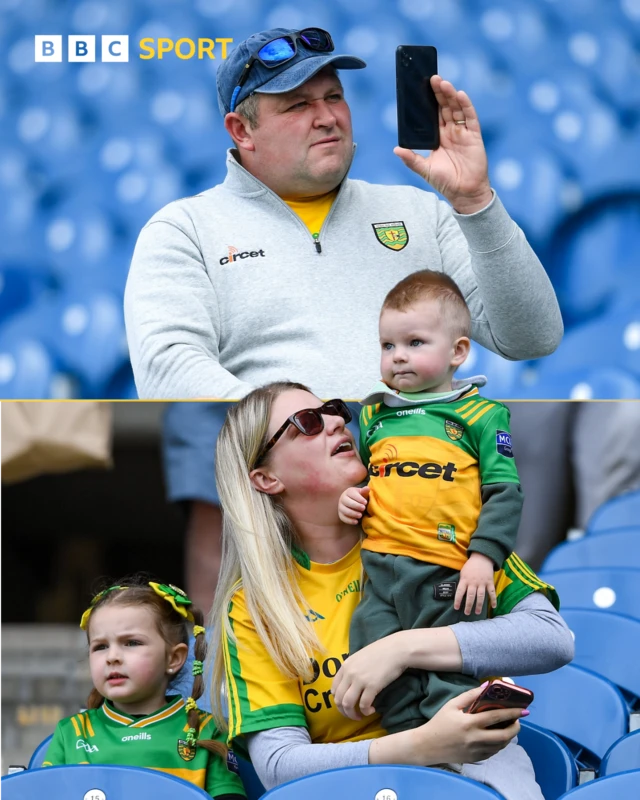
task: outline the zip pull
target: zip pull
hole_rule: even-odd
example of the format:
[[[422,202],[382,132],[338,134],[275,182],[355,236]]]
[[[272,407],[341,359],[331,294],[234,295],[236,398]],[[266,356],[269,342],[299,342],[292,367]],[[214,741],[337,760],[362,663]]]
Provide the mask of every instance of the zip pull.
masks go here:
[[[316,233],[312,234],[316,251],[320,255],[322,251],[321,249],[321,245],[319,239],[319,233]]]

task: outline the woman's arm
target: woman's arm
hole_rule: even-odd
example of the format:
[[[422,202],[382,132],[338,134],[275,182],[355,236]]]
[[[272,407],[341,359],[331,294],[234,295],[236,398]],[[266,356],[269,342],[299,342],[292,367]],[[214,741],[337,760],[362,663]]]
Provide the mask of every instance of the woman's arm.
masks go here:
[[[286,782],[317,772],[344,767],[364,765],[368,763],[370,745],[372,740],[334,744],[312,744],[308,729],[303,727],[280,727],[245,735],[251,761],[262,783],[267,790]]]
[[[449,627],[401,631],[376,642],[347,658],[334,680],[332,689],[337,706],[343,714],[353,719],[359,719],[358,705],[364,716],[374,712],[375,696],[408,667],[432,671],[454,671],[481,677],[492,674],[517,675],[548,672],[563,666],[573,658],[574,644],[568,627],[544,595],[535,591],[518,603],[509,614],[481,621],[457,623]]]
[[[262,783],[268,789],[285,782],[324,770],[375,763],[389,763],[425,766],[444,763],[462,763],[478,761],[493,755],[504,747],[518,733],[519,725],[516,721],[522,714],[518,709],[499,710],[466,715],[462,711],[482,690],[478,688],[464,693],[450,701],[428,722],[416,729],[368,740],[330,744],[312,744],[308,730],[302,727],[281,727],[246,735],[251,760]],[[511,723],[506,729],[488,730],[486,726],[506,721]]]
[[[461,672],[479,677],[497,674],[513,676],[551,672],[569,663],[574,658],[574,641],[568,626],[546,597],[541,592],[534,592],[519,602],[510,613],[490,619],[477,622],[460,622],[451,626],[460,649],[462,663]]]

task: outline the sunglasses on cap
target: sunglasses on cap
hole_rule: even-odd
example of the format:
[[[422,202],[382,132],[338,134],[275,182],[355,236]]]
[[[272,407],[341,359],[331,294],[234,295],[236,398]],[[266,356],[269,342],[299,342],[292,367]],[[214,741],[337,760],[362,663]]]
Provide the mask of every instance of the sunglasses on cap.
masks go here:
[[[297,44],[300,40],[307,49],[319,52],[333,52],[334,44],[330,34],[325,30],[318,28],[307,28],[300,31],[276,37],[263,44],[244,66],[243,71],[233,92],[230,104],[230,112],[234,111],[238,95],[246,81],[253,63],[258,60],[264,67],[271,69],[279,66],[293,59],[297,52]]]
[[[314,436],[320,433],[324,428],[324,422],[323,415],[340,416],[347,423],[351,421],[352,415],[346,404],[341,399],[334,399],[326,402],[318,408],[311,408],[300,410],[289,417],[266,444],[256,463],[260,463],[269,451],[281,437],[290,425],[294,425],[301,433],[307,436]]]

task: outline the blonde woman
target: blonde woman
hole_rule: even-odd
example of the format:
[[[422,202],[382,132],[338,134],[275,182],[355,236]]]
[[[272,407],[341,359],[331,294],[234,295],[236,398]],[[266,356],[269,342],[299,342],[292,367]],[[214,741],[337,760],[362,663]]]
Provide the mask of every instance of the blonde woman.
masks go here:
[[[495,710],[473,715],[462,713],[480,689],[465,691],[418,728],[387,735],[374,712],[376,694],[407,669],[461,672],[478,677],[493,674],[522,674],[550,671],[570,661],[573,650],[571,635],[544,593],[553,591],[531,573],[508,581],[512,598],[517,600],[508,614],[479,622],[460,622],[447,628],[400,630],[347,658],[349,623],[361,591],[360,531],[338,519],[338,501],[343,490],[362,481],[366,474],[346,425],[350,410],[339,400],[323,403],[301,385],[282,381],[255,390],[230,409],[217,444],[218,488],[224,514],[223,556],[212,620],[221,637],[214,664],[212,700],[218,724],[224,724],[219,698],[225,686],[229,711],[229,735],[237,751],[248,753],[266,788],[321,770],[371,763],[390,763],[443,766],[498,789],[508,800],[543,800],[529,758],[514,741],[523,711]],[[507,723],[507,728],[490,728],[497,723]]]

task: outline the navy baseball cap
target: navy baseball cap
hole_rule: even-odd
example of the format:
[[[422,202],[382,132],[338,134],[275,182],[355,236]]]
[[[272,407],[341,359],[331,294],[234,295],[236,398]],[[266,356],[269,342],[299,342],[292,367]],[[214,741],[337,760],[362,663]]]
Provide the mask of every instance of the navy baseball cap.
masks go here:
[[[317,51],[307,48],[303,41],[298,40],[296,56],[281,65],[271,68],[267,68],[257,60],[253,62],[250,72],[235,101],[235,107],[253,92],[278,94],[287,92],[302,85],[328,64],[333,64],[336,69],[360,69],[366,67],[366,63],[356,56]],[[230,111],[231,98],[242,74],[244,67],[265,43],[280,36],[296,34],[297,30],[278,28],[254,34],[231,50],[227,58],[218,69],[216,78],[219,109],[223,117]]]

